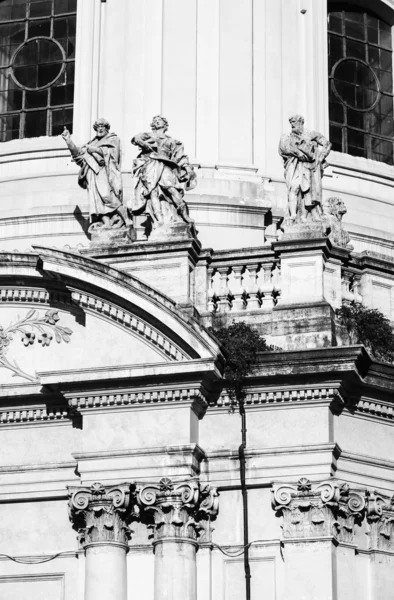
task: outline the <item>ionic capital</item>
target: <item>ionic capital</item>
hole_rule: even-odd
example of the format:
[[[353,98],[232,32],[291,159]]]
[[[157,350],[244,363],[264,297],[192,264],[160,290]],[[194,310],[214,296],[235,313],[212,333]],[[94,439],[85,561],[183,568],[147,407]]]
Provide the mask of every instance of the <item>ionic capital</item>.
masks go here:
[[[215,488],[208,485],[201,485],[197,478],[181,482],[173,482],[168,478],[162,478],[158,484],[152,484],[144,486],[137,486],[136,492],[138,505],[141,509],[141,516],[148,514],[153,521],[154,541],[158,542],[168,538],[181,538],[193,541],[210,541],[211,531],[211,521],[215,519],[218,513],[218,494]]]
[[[97,543],[118,543],[126,546],[132,532],[129,526],[136,516],[135,510],[133,486],[129,483],[124,483],[114,486],[105,486],[99,483],[95,483],[90,487],[69,487],[69,516],[74,528],[78,533],[79,541],[84,547]]]
[[[278,516],[283,516],[284,521],[283,528],[283,535],[284,539],[305,538],[332,537],[341,542],[352,543],[354,534],[354,524],[362,519],[365,511],[365,499],[364,494],[350,489],[348,484],[326,481],[314,485],[306,478],[301,478],[296,485],[283,485],[275,486],[273,490],[272,505]]]

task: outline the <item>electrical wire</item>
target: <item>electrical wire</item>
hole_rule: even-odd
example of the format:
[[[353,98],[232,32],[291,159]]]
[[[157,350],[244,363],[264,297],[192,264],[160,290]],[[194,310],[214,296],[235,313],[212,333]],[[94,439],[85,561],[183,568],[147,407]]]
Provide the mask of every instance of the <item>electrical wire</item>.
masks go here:
[[[42,564],[53,560],[61,556],[73,554],[77,555],[76,551],[64,551],[55,554],[51,556],[43,558],[39,558],[25,559],[21,558],[13,557],[7,554],[0,553],[0,558],[6,558],[16,563],[21,564]],[[251,547],[252,545],[260,542],[264,544],[265,540],[258,539],[250,542],[247,545],[238,547],[238,548],[232,551],[227,551],[221,546],[215,543],[211,543],[212,546],[216,548],[225,555],[229,557],[238,557],[242,555],[247,547]]]
[[[0,553],[0,558],[2,557],[7,558],[12,561],[16,563],[23,564],[40,564],[52,561],[60,556],[65,555],[76,554],[75,551],[63,551],[65,552],[60,552],[52,556],[43,558],[42,559],[38,558],[29,559],[17,558],[6,554]]]
[[[254,540],[248,543],[247,545],[239,547],[238,549],[230,552],[223,549],[223,547],[217,544],[213,543],[212,542],[212,546],[218,548],[220,552],[221,552],[225,555],[231,557],[236,557],[240,556],[244,553],[246,548],[248,548],[254,544],[261,542],[264,544],[265,540],[257,539],[259,540]]]

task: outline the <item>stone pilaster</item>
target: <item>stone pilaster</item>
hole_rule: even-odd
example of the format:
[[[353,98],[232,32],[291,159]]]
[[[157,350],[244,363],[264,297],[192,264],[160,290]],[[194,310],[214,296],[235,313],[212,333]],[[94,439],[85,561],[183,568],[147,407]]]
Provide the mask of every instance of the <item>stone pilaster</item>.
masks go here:
[[[124,483],[114,486],[104,486],[98,482],[89,487],[69,487],[69,514],[74,528],[78,533],[79,540],[85,550],[86,555],[85,572],[85,600],[127,600],[127,582],[126,555],[131,534],[130,524],[134,517],[134,491],[130,484]]]
[[[199,540],[205,542],[210,541],[211,533],[211,521],[215,519],[218,512],[218,495],[215,489],[207,485],[201,485],[198,479],[192,479],[181,482],[174,482],[167,478],[162,478],[159,483],[143,486],[137,486],[137,501],[141,510],[141,517],[148,516],[152,523],[154,541],[155,561],[155,600],[196,600],[197,591],[196,580],[196,551]]]

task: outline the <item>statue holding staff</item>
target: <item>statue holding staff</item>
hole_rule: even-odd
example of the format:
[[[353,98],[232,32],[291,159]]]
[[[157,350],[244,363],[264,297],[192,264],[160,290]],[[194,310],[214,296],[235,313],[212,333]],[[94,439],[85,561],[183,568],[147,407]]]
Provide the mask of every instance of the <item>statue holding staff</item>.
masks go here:
[[[69,131],[65,128],[62,136],[68,147],[75,163],[80,167],[78,182],[80,186],[88,191],[89,201],[89,212],[91,220],[89,231],[94,239],[102,237],[103,243],[110,243],[116,240],[120,241],[123,234],[126,242],[132,228],[132,222],[123,203],[123,190],[121,170],[121,146],[119,137],[114,133],[110,133],[110,123],[105,119],[100,118],[93,125],[96,135],[85,146],[77,147],[73,141]]]

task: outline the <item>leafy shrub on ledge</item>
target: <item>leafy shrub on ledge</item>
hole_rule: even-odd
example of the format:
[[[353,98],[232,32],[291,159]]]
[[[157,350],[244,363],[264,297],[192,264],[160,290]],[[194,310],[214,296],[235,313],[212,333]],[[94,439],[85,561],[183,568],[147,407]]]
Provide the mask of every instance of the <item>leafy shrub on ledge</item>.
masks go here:
[[[251,373],[253,365],[256,361],[258,353],[264,351],[277,350],[277,347],[268,345],[265,338],[261,337],[256,330],[245,322],[241,321],[236,323],[234,322],[229,326],[213,329],[211,326],[208,330],[216,337],[223,347],[226,358],[226,364],[224,372],[224,376],[226,380],[227,390],[231,399],[239,401],[243,399],[243,387],[246,377]]]
[[[390,363],[394,363],[394,335],[390,320],[383,315],[379,310],[367,308],[358,303],[349,305],[345,304],[337,311],[340,323],[345,326],[350,335],[356,343],[361,343],[368,349],[376,359]]]

